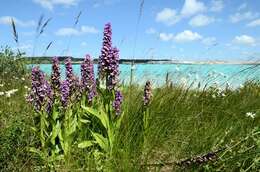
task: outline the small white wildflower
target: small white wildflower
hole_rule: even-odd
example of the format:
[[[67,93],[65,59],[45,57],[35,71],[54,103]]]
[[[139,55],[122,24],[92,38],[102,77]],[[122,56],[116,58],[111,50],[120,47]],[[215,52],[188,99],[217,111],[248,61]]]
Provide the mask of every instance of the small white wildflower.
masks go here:
[[[227,82],[226,85],[227,88],[230,88],[231,86],[229,82]]]
[[[28,89],[28,86],[25,85],[24,88],[27,89]]]
[[[11,97],[11,92],[6,92],[6,97],[9,97],[7,98]]]
[[[18,91],[18,89],[13,89],[12,92],[14,93]]]
[[[256,114],[251,112],[247,112],[246,115],[248,117],[250,117],[254,119],[256,115]]]
[[[213,93],[212,98],[214,98],[215,100],[216,96],[215,93],[214,95]]]
[[[0,87],[3,87],[4,85],[5,84],[0,84]]]
[[[21,78],[22,81],[25,81],[25,78]]]
[[[0,96],[4,95],[4,92],[0,92]]]

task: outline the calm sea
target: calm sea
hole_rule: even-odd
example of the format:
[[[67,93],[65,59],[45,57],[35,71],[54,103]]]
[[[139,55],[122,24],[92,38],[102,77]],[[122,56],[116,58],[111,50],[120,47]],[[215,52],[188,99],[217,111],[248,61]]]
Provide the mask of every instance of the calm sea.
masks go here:
[[[166,76],[168,73],[168,80],[176,84],[183,84],[188,86],[192,83],[196,86],[200,81],[200,85],[204,85],[206,84],[211,85],[215,84],[221,87],[225,86],[227,84],[234,88],[239,86],[248,80],[260,80],[260,66],[248,65],[242,65],[220,64],[136,64],[133,69],[134,78],[133,79],[135,83],[142,84],[147,80],[151,80],[153,84],[158,86],[164,84],[166,80]],[[120,79],[123,84],[128,84],[130,79],[131,65],[121,64],[120,67]],[[51,64],[39,64],[40,68],[48,75],[52,74],[51,73]],[[80,77],[80,65],[76,63],[73,67],[74,73]],[[62,74],[63,78],[65,74],[65,69],[64,65],[61,65]],[[95,65],[95,74],[97,74],[97,65]]]

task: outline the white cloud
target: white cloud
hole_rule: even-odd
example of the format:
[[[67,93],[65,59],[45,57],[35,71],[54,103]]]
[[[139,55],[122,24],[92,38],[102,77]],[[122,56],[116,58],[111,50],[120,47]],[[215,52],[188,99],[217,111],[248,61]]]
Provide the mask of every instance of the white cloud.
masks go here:
[[[211,2],[211,6],[210,11],[217,12],[223,11],[221,10],[224,8],[224,4],[222,0],[212,0]]]
[[[172,33],[166,34],[168,33],[160,33],[159,36],[162,41],[168,41],[173,40],[174,36]]]
[[[246,35],[240,35],[242,36],[237,36],[233,39],[233,43],[239,44],[250,45],[255,45],[256,41],[253,37]]]
[[[257,20],[254,20],[247,24],[247,26],[251,27],[260,26],[260,19],[255,19]]]
[[[155,34],[156,32],[157,31],[153,28],[150,28],[146,30],[146,34]]]
[[[79,0],[32,0],[36,3],[47,9],[52,10],[53,10],[54,6],[57,5],[62,5],[67,7],[77,5],[78,1]]]
[[[74,36],[78,36],[80,35],[89,33],[90,34],[94,34],[98,33],[98,31],[95,27],[89,26],[81,26],[81,28],[79,29],[72,28],[70,27],[64,28],[60,28],[55,34],[59,36],[69,36],[73,35]]]
[[[202,41],[203,44],[207,46],[213,46],[217,44],[217,41],[215,37],[206,37],[208,38],[204,38]]]
[[[189,22],[190,25],[194,27],[196,27],[205,26],[215,21],[216,20],[212,17],[209,17],[205,15],[199,14],[201,15],[198,15],[192,18]]]
[[[191,17],[199,13],[206,11],[207,9],[203,2],[201,2],[198,0],[185,0],[184,4],[180,12],[178,12],[174,9],[169,8],[165,8],[156,14],[156,21],[159,22],[163,23],[169,26],[172,25],[176,24],[178,22],[182,19]]]
[[[177,34],[174,38],[175,41],[178,42],[187,42],[194,41],[202,39],[202,36],[196,32],[193,32],[189,30],[184,30],[184,31]]]
[[[184,31],[179,33],[174,36],[174,34],[170,33],[161,33],[159,34],[159,38],[163,41],[173,41],[181,43],[182,42],[190,42],[199,40],[203,38],[201,35],[195,32],[193,32],[189,30],[184,30]]]
[[[172,25],[176,23],[180,20],[180,18],[177,14],[177,12],[173,9],[168,8],[164,8],[163,10],[158,13],[157,13],[156,17],[156,21],[159,22],[161,22],[167,25]]]
[[[81,28],[81,32],[84,33],[92,33],[93,34],[98,33],[98,31],[95,27],[91,26],[82,26]]]
[[[259,15],[259,13],[254,13],[250,11],[242,13],[238,12],[234,14],[229,17],[232,23],[236,23],[242,21],[254,19],[258,17]]]
[[[94,5],[93,3],[93,8],[97,8],[103,6],[112,5],[121,1],[122,0],[95,0]]]
[[[198,13],[206,11],[207,8],[206,7],[203,2],[201,2],[197,0],[185,0],[184,6],[183,7],[181,11],[181,15],[184,17],[189,17]]]
[[[31,20],[26,21],[20,20],[15,17],[9,16],[4,16],[0,17],[0,24],[10,25],[11,24],[11,20],[13,19],[15,23],[15,25],[23,27],[26,27],[35,26],[36,22],[35,24],[35,21]]]

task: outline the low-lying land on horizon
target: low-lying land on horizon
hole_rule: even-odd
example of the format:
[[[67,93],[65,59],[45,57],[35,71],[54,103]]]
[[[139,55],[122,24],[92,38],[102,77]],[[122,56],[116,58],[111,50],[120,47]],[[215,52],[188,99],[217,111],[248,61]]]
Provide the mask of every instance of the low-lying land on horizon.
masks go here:
[[[260,63],[260,61],[259,60],[251,61],[222,61],[218,60],[212,61],[185,61],[168,59],[164,59],[144,58],[122,58],[124,59],[120,59],[119,62],[121,64],[188,64],[186,65],[195,64],[234,64],[255,65],[259,65]],[[22,57],[28,61],[28,63],[37,64],[50,64],[51,62],[52,57],[31,57],[27,56],[29,57]],[[63,61],[68,57],[70,57],[72,59],[72,63],[76,64],[80,64],[85,59],[83,58],[76,58],[69,56],[57,56],[61,62],[65,62]],[[93,61],[96,65],[98,62],[98,58],[94,58]]]

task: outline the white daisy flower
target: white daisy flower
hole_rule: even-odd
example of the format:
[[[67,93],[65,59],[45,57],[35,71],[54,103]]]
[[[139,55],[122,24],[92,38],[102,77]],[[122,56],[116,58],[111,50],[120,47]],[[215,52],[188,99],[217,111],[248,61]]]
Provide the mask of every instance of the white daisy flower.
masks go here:
[[[251,112],[247,112],[246,115],[248,117],[250,117],[254,119],[256,115],[256,114]]]

